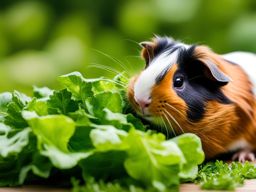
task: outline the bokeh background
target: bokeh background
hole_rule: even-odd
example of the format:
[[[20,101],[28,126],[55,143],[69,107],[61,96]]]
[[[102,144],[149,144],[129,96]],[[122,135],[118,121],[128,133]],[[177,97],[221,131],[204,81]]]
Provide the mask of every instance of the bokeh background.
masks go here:
[[[87,77],[112,76],[119,71],[125,71],[129,74],[137,73],[143,66],[143,62],[139,56],[140,49],[138,42],[150,39],[154,34],[171,36],[188,43],[200,43],[209,45],[215,52],[222,53],[237,50],[256,52],[256,0],[250,0],[72,0],[36,0],[32,1],[8,0],[0,0],[0,91],[11,91],[15,89],[30,93],[32,85],[45,86],[52,88],[58,87],[56,76],[76,70],[80,70]]]

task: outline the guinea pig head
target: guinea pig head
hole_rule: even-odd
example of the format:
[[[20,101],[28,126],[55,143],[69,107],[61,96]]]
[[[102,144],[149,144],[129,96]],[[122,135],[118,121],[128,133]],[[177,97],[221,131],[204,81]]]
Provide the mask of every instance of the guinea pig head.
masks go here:
[[[172,39],[165,37],[164,38],[156,37],[150,42],[142,42],[142,56],[145,60],[146,66],[144,70],[131,79],[128,90],[128,97],[131,104],[135,111],[144,118],[154,123],[167,128],[170,130],[175,129],[175,133],[191,132],[189,126],[193,125],[202,120],[206,111],[207,103],[212,102],[216,104],[228,104],[232,102],[226,97],[221,88],[229,82],[229,78],[218,64],[218,60],[207,47],[192,45],[192,46],[177,42]]]

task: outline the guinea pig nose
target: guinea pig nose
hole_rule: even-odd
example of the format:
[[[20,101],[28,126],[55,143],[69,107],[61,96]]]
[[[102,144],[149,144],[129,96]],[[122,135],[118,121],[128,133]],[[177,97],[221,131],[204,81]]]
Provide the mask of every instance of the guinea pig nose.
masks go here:
[[[151,102],[151,100],[149,99],[145,100],[143,99],[139,99],[136,101],[143,111],[144,108],[150,107],[149,106]]]

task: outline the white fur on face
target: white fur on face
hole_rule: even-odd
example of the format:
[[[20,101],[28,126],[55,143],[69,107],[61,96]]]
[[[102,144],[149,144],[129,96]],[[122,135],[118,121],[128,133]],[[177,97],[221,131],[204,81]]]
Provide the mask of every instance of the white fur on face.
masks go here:
[[[162,53],[151,61],[150,65],[142,72],[137,80],[134,85],[134,94],[135,100],[147,100],[150,98],[152,89],[156,82],[156,80],[159,74],[169,66],[170,67],[175,63],[177,62],[178,54],[179,50],[177,50],[169,55],[168,49],[167,51]]]

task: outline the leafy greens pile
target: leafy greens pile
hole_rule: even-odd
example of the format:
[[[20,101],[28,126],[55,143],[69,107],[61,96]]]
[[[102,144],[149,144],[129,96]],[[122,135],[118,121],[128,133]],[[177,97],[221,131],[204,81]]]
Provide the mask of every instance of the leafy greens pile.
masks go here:
[[[164,134],[147,131],[141,120],[126,111],[128,105],[125,101],[125,90],[122,85],[127,83],[121,74],[112,79],[85,79],[78,71],[59,77],[59,81],[65,89],[59,90],[51,90],[45,87],[41,88],[34,87],[34,93],[33,98],[17,91],[11,93],[7,92],[0,94],[0,186],[7,186],[21,185],[25,182],[29,182],[36,178],[47,179],[58,170],[76,170],[86,182],[92,179],[108,181],[118,181],[126,183],[135,183],[143,187],[152,188],[158,191],[164,191],[178,185],[180,181],[189,181],[196,178],[198,171],[198,165],[204,161],[204,155],[199,138],[192,134],[185,134],[166,141]],[[70,178],[77,175],[70,171]]]
[[[251,179],[256,178],[256,168],[254,164],[247,162],[243,163],[237,162],[232,162],[231,164],[225,163],[222,161],[218,161],[214,162],[210,162],[204,165],[201,165],[200,168],[197,179],[196,178],[197,183],[199,183],[203,189],[225,190],[233,190],[237,187],[243,186],[245,178],[246,179]]]

